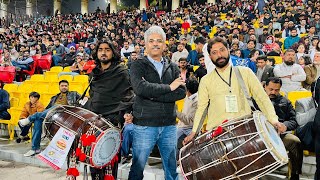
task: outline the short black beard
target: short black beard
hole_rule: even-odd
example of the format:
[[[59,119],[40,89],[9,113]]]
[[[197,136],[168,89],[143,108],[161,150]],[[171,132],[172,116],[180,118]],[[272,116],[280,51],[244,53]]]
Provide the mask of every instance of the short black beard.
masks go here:
[[[229,62],[230,57],[230,53],[226,59],[226,61],[225,61],[221,64],[217,63],[217,61],[212,61],[212,62],[216,67],[221,68],[225,67]]]
[[[285,64],[289,66],[291,66],[295,63],[290,61],[291,62],[288,61],[284,61]]]

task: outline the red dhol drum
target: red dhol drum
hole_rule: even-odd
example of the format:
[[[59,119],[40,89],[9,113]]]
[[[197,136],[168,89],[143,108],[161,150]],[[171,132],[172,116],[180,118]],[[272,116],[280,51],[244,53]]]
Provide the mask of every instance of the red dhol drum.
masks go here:
[[[114,125],[105,119],[90,111],[79,107],[69,106],[64,105],[62,106],[58,106],[49,111],[44,121],[44,125],[46,130],[47,135],[54,136],[60,127],[62,127],[72,132],[77,135],[85,134],[90,128],[94,128],[94,134],[96,137],[96,141],[92,143],[91,149],[89,155],[88,163],[97,168],[101,168],[107,165],[117,154],[120,148],[121,140],[121,134],[119,129],[113,126]]]
[[[269,173],[288,162],[288,157],[282,141],[274,128],[260,112],[254,112],[254,114],[245,117],[234,119],[221,125],[223,130],[221,134],[213,138],[212,135],[215,130],[209,131],[196,138],[194,143],[189,143],[180,150],[179,160],[181,165],[181,170],[185,178],[185,179],[196,180],[214,180],[221,179],[225,180],[234,179],[256,179],[268,173]]]

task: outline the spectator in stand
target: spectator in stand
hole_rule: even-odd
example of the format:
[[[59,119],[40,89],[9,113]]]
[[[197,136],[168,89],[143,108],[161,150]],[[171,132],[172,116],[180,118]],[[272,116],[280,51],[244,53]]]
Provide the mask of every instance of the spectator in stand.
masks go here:
[[[131,68],[131,64],[136,61],[138,60],[138,53],[136,51],[132,51],[134,52],[131,52],[131,54],[129,58],[127,64],[129,70]]]
[[[55,66],[59,65],[58,64],[62,59],[65,53],[65,48],[64,46],[60,44],[60,40],[58,39],[57,38],[54,42],[54,47],[53,45],[51,52],[52,50],[52,55],[53,65]]]
[[[266,54],[268,54],[268,53],[277,49],[280,49],[279,45],[275,42],[275,37],[271,35],[272,36],[268,36],[265,42],[266,43],[263,43],[262,51]]]
[[[267,64],[267,56],[263,56],[265,55],[261,56],[258,56],[256,62],[257,60],[257,72],[256,74],[260,82],[262,82],[262,84],[266,84],[264,83],[268,80],[267,79],[274,76],[273,71],[273,67]]]
[[[170,52],[175,53],[177,50],[177,46],[175,40],[175,39],[176,38],[172,37],[168,40],[169,42],[168,46],[169,44],[169,51],[172,51]]]
[[[74,64],[76,57],[76,51],[74,46],[70,46],[69,50],[69,54],[68,52],[64,57],[58,64],[58,66],[66,67],[68,66],[72,66]]]
[[[297,55],[296,59],[298,60],[301,58],[299,57],[305,56],[305,49],[306,49],[304,44],[303,43],[299,43],[297,49],[296,50],[294,49],[296,52],[296,57]]]
[[[5,66],[5,67],[9,66],[13,66],[11,62],[11,59],[10,54],[7,50],[7,52],[4,52],[3,56],[0,61],[0,66]]]
[[[83,53],[78,53],[76,56],[75,60],[73,64],[70,68],[70,70],[74,73],[80,74],[84,74],[83,69],[83,67],[85,63],[84,57]]]
[[[44,109],[44,105],[39,101],[40,97],[40,94],[36,92],[31,92],[29,95],[29,100],[23,107],[20,117],[20,119],[23,119],[28,117],[32,115],[37,112],[42,112]],[[16,140],[17,143],[19,143],[22,141],[26,141],[30,140],[30,137],[28,136],[29,130],[31,127],[31,125],[27,125],[23,127],[20,126],[21,132]]]
[[[129,57],[132,51],[134,51],[134,47],[129,46],[129,42],[127,41],[125,41],[124,44],[123,48],[121,50],[121,57],[124,58],[124,57],[127,58]]]
[[[202,49],[203,47],[206,42],[206,40],[202,37],[197,38],[194,42],[196,45],[196,49],[189,52],[189,54],[187,58],[188,63],[192,65],[198,65],[200,64],[198,58],[198,54],[202,53]]]
[[[185,48],[184,44],[180,43],[179,45],[178,43],[177,50],[177,51],[172,54],[172,58],[171,62],[176,63],[178,66],[179,62],[179,59],[183,57],[183,58],[187,58],[189,54],[187,50]]]
[[[274,73],[275,77],[280,77],[283,83],[283,84],[280,90],[286,93],[287,93],[291,91],[299,91],[304,90],[301,83],[305,81],[306,80],[306,76],[305,72],[301,66],[295,63],[296,61],[296,55],[294,50],[290,49],[287,49],[285,53],[283,59],[284,63],[276,65],[274,69]]]
[[[314,59],[313,63],[305,66],[304,69],[304,70],[306,74],[306,79],[303,83],[303,87],[308,90],[312,89],[311,88],[311,85],[316,82],[320,75],[320,52],[316,52],[314,55]]]
[[[200,67],[196,70],[194,74],[195,76],[198,80],[200,82],[202,77],[206,75],[207,73],[207,71],[205,63],[205,58],[203,54],[199,54],[198,57],[200,63]]]
[[[312,62],[314,60],[314,56],[316,52],[320,52],[320,41],[318,41],[317,46],[312,50],[311,50],[310,55]]]
[[[292,45],[300,40],[300,38],[297,33],[297,29],[293,29],[289,32],[291,32],[289,37],[286,38],[284,42],[284,49],[289,49]]]
[[[18,71],[23,70],[31,70],[31,65],[32,65],[34,61],[32,57],[29,56],[29,52],[28,51],[24,51],[23,54],[23,56],[21,56],[15,61],[11,61],[13,65],[14,66],[15,66]]]
[[[4,84],[1,80],[0,83],[0,119],[5,120],[9,120],[11,119],[11,115],[9,114],[8,110],[10,107],[10,103],[9,99],[10,97],[9,93],[5,90],[3,88]]]
[[[263,30],[263,34],[261,34],[258,38],[258,42],[261,44],[265,43],[267,38],[270,36],[269,31],[268,33],[268,28],[264,28]]]
[[[182,57],[182,58],[179,59],[179,65],[180,73],[180,77],[185,81],[191,76],[193,76],[194,70],[193,72],[193,67],[188,64],[187,59]]]
[[[301,56],[298,61],[298,64],[303,68],[308,65],[312,64],[311,60],[309,55],[304,55],[306,56]]]

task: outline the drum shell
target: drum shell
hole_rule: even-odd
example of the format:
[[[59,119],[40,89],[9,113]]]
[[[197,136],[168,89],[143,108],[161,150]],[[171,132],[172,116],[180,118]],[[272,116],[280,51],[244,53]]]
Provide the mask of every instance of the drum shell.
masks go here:
[[[79,107],[69,106],[59,106],[49,111],[45,119],[45,128],[47,131],[46,133],[50,135],[50,137],[53,137],[56,133],[60,127],[60,126],[72,131],[73,132],[77,135],[86,133],[88,130],[92,125],[91,124],[101,129],[101,130],[105,130],[111,127],[111,123],[107,124],[105,119],[90,111]]]
[[[232,161],[228,161],[231,159],[266,150],[267,148],[263,140],[257,133],[257,128],[254,119],[242,125],[239,124],[243,122],[239,122],[235,121],[227,124],[231,124],[224,126],[224,130],[230,129],[239,125],[242,128],[236,128],[229,132],[219,136],[219,137],[213,144],[209,137],[213,130],[200,137],[193,143],[191,143],[181,149],[180,154],[180,161],[183,174],[185,174],[214,161],[219,164],[207,168],[199,172],[189,176],[187,176],[187,179],[221,179],[230,176],[233,180],[232,176],[235,172],[245,167],[241,174],[249,174],[239,177],[242,179],[249,179],[261,174],[264,170],[259,170],[277,161],[271,153],[267,153],[260,159],[261,154],[252,155],[245,158],[240,158]],[[229,154],[226,158],[222,159],[222,158],[226,153],[231,151],[236,148],[238,149]],[[191,153],[187,158],[181,160],[181,158]],[[242,135],[247,135],[251,133],[253,134],[249,136],[238,137]],[[224,140],[222,139],[232,138],[237,137],[230,140]],[[250,162],[255,162],[247,167]],[[233,179],[238,179],[235,175]],[[246,144],[245,141],[249,139],[250,139]],[[254,160],[259,159],[258,162]],[[256,171],[255,174],[251,172]],[[255,133],[256,137],[253,137]],[[202,150],[196,150],[202,148]],[[223,163],[219,162],[223,161]]]

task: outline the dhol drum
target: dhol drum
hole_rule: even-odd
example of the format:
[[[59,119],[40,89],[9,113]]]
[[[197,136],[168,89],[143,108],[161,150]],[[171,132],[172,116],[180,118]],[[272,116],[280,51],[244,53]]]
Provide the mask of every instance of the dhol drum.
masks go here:
[[[181,166],[181,170],[185,178],[191,180],[213,180],[221,179],[225,180],[234,179],[255,179],[273,171],[288,162],[288,157],[282,141],[278,135],[275,129],[260,112],[254,112],[253,115],[249,115],[244,117],[234,119],[222,124],[219,128],[223,130],[217,136],[213,136],[217,130],[216,128],[201,135],[180,150],[179,159]]]
[[[113,126],[114,125],[102,117],[88,110],[79,107],[69,106],[64,106],[58,106],[52,109],[48,112],[46,117],[44,121],[44,125],[46,130],[47,135],[53,137],[56,133],[60,127],[62,127],[72,132],[77,136],[84,134],[90,129],[94,129],[95,141],[91,145],[90,150],[89,157],[86,162],[97,168],[101,168],[107,165],[117,154],[120,148],[121,142],[121,134],[119,129]]]

